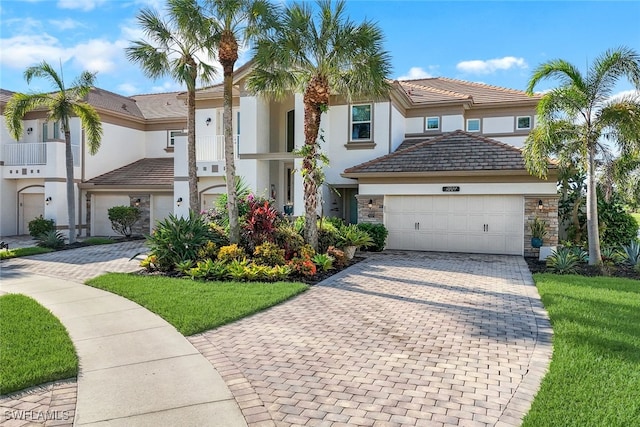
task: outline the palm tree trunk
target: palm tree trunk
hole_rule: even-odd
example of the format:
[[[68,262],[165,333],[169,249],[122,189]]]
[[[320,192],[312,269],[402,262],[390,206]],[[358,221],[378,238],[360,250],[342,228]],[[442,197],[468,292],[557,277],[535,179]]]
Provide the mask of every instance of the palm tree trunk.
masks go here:
[[[316,143],[319,131],[321,118],[321,110],[320,105],[308,103],[304,103],[304,129],[306,150],[302,165],[304,171],[305,171],[303,184],[305,201],[305,227],[304,231],[306,243],[310,245],[317,251],[318,245],[317,218],[318,189],[315,173],[314,163],[317,147]]]
[[[76,239],[75,196],[74,171],[74,167],[73,156],[71,146],[71,133],[69,129],[69,123],[64,123],[65,145],[66,182],[67,203],[69,236],[69,244],[75,243]]]
[[[588,160],[587,216],[587,226],[589,253],[589,265],[597,265],[601,264],[601,256],[598,223],[597,200],[595,170],[595,146],[589,147]]]
[[[238,210],[236,188],[235,182],[236,178],[234,156],[234,148],[232,120],[233,110],[232,111],[233,65],[224,67],[224,80],[223,121],[224,133],[225,163],[227,190],[227,207],[229,219],[229,237],[230,243],[235,244],[239,243],[240,239],[239,215]]]
[[[196,155],[195,132],[195,87],[188,90],[188,97],[187,101],[188,107],[187,126],[188,130],[187,141],[187,154],[188,172],[189,194],[189,206],[191,211],[199,212],[199,202],[197,180]]]

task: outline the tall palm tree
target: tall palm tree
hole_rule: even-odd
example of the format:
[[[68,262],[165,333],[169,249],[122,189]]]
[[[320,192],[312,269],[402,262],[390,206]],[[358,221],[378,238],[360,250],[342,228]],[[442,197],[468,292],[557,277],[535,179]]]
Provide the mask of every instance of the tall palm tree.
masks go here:
[[[383,34],[377,25],[369,21],[356,25],[345,15],[346,1],[318,0],[316,15],[308,3],[295,3],[286,7],[276,30],[271,36],[258,42],[255,57],[255,69],[248,83],[250,90],[282,99],[288,91],[303,93],[304,113],[304,145],[301,150],[303,157],[302,167],[305,204],[305,241],[317,249],[317,216],[318,188],[321,172],[314,167],[317,159],[317,143],[322,113],[328,110],[331,92],[337,92],[349,102],[355,98],[375,98],[387,95],[389,90],[387,78],[391,68],[389,54],[383,50]]]
[[[598,223],[596,185],[596,161],[599,154],[607,151],[606,143],[614,143],[623,155],[633,156],[640,152],[640,99],[636,96],[612,98],[615,84],[624,77],[640,91],[640,56],[632,49],[622,47],[608,51],[597,57],[584,75],[573,65],[561,59],[552,60],[537,66],[528,84],[527,92],[532,95],[536,85],[544,79],[557,78],[561,85],[543,95],[537,108],[538,124],[527,139],[524,149],[524,157],[528,171],[540,177],[547,177],[547,157],[555,155],[561,160],[577,156],[587,173],[587,230],[589,246],[589,264],[601,264],[601,256]]]
[[[239,243],[240,233],[236,188],[236,178],[234,156],[234,147],[232,123],[233,78],[235,64],[239,56],[239,43],[248,43],[265,34],[273,23],[274,13],[276,6],[265,0],[207,0],[207,5],[211,13],[210,21],[212,33],[212,41],[217,49],[218,59],[223,69],[223,114],[225,165],[227,188],[227,208],[229,219],[229,238],[232,243]]]
[[[149,8],[142,9],[137,16],[137,20],[147,39],[135,41],[125,49],[127,57],[130,61],[138,63],[146,76],[156,79],[167,75],[187,87],[187,152],[189,191],[189,206],[192,211],[199,212],[199,201],[197,183],[195,131],[195,95],[198,78],[203,82],[210,82],[215,74],[215,68],[206,62],[212,57],[209,21],[205,19],[196,0],[167,0],[167,20],[163,19],[157,12]]]
[[[15,93],[6,105],[5,114],[8,129],[13,138],[18,140],[22,134],[23,128],[23,118],[26,113],[44,107],[48,112],[48,121],[60,122],[65,138],[65,155],[67,206],[69,233],[69,243],[74,243],[76,239],[76,218],[74,182],[74,165],[71,147],[71,140],[70,119],[74,116],[78,116],[86,135],[86,141],[90,154],[95,154],[100,146],[102,135],[102,126],[99,115],[93,107],[86,102],[86,98],[94,84],[96,74],[84,71],[72,83],[71,87],[67,88],[62,77],[62,73],[58,74],[46,61],[28,68],[24,72],[25,79],[29,84],[33,78],[43,78],[49,80],[57,90],[50,93],[33,93],[29,94]]]

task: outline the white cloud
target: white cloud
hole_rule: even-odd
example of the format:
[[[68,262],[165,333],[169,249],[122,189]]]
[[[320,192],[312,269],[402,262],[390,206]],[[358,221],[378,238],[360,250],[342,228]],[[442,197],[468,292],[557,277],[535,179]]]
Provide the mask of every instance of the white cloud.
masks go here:
[[[50,63],[54,64],[60,61],[65,62],[72,57],[72,51],[61,46],[58,39],[45,33],[40,35],[22,35],[0,40],[0,48],[2,51],[1,61],[3,66],[15,69],[22,69],[40,62],[44,60]]]
[[[619,101],[625,99],[629,99],[633,98],[637,100],[640,100],[640,92],[639,90],[635,90],[631,89],[633,90],[627,90],[619,92],[613,95],[608,99],[611,101]]]
[[[85,26],[81,23],[70,18],[67,18],[63,20],[48,20],[49,24],[55,27],[60,30],[68,30],[77,28]]]
[[[420,67],[411,67],[406,75],[401,76],[396,79],[399,80],[407,80],[427,78],[433,77],[434,76]]]
[[[124,61],[124,53],[123,49],[125,41],[118,41],[112,42],[101,39],[93,39],[82,43],[78,44],[72,48],[74,62],[80,66],[83,70],[94,72],[108,73],[114,70],[120,62]]]
[[[131,95],[138,94],[141,92],[140,91],[135,85],[127,83],[125,83],[117,86],[118,92],[119,93],[126,95]]]
[[[528,66],[524,59],[525,58],[518,58],[511,56],[506,56],[506,57],[487,60],[472,60],[459,62],[455,67],[460,71],[472,74],[489,74],[499,70],[506,70],[514,68],[526,69]]]
[[[166,92],[183,91],[187,89],[180,84],[173,81],[166,81],[159,85],[154,85],[151,89],[151,93],[161,93]]]
[[[64,9],[78,9],[84,11],[90,11],[106,2],[103,0],[59,0],[57,4],[59,8]]]

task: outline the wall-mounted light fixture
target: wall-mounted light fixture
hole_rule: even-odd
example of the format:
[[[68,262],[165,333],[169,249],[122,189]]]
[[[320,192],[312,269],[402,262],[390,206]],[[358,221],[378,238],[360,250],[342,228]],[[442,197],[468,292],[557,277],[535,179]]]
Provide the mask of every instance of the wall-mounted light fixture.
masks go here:
[[[177,206],[180,207],[183,201],[183,198],[181,197],[180,196],[177,200]]]
[[[29,135],[33,132],[33,128],[32,127],[28,127],[26,130],[27,134]]]
[[[543,201],[540,199],[538,202],[538,210],[542,210],[543,208]]]
[[[141,199],[139,198],[137,199],[136,199],[134,203],[135,207],[139,207],[141,202]]]
[[[211,117],[209,117],[205,120],[206,126],[209,126],[210,125],[212,121]]]
[[[51,204],[49,203],[52,202],[52,197],[50,196],[46,198],[45,201],[46,205],[47,205]]]
[[[373,200],[371,199],[369,199],[368,204],[368,208],[371,209],[372,209],[373,205]]]

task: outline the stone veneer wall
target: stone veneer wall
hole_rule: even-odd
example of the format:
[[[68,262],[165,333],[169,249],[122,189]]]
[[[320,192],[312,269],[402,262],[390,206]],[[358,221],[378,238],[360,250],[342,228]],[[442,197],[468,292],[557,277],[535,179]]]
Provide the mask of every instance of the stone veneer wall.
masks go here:
[[[539,249],[531,247],[531,232],[529,224],[536,216],[547,223],[547,235],[543,240],[543,246],[558,246],[558,196],[550,196],[525,196],[525,210],[524,255],[527,257],[538,257],[539,253]],[[543,209],[538,209],[540,199],[543,203]]]
[[[150,226],[150,194],[140,194],[138,195],[129,195],[130,201],[130,206],[136,206],[137,199],[140,199],[140,204],[137,206],[140,211],[140,219],[133,225],[132,230],[132,235],[144,235],[149,234]]]
[[[384,195],[356,195],[358,210],[358,223],[362,223],[383,224],[383,213]],[[373,201],[371,209],[369,207],[369,200]]]

